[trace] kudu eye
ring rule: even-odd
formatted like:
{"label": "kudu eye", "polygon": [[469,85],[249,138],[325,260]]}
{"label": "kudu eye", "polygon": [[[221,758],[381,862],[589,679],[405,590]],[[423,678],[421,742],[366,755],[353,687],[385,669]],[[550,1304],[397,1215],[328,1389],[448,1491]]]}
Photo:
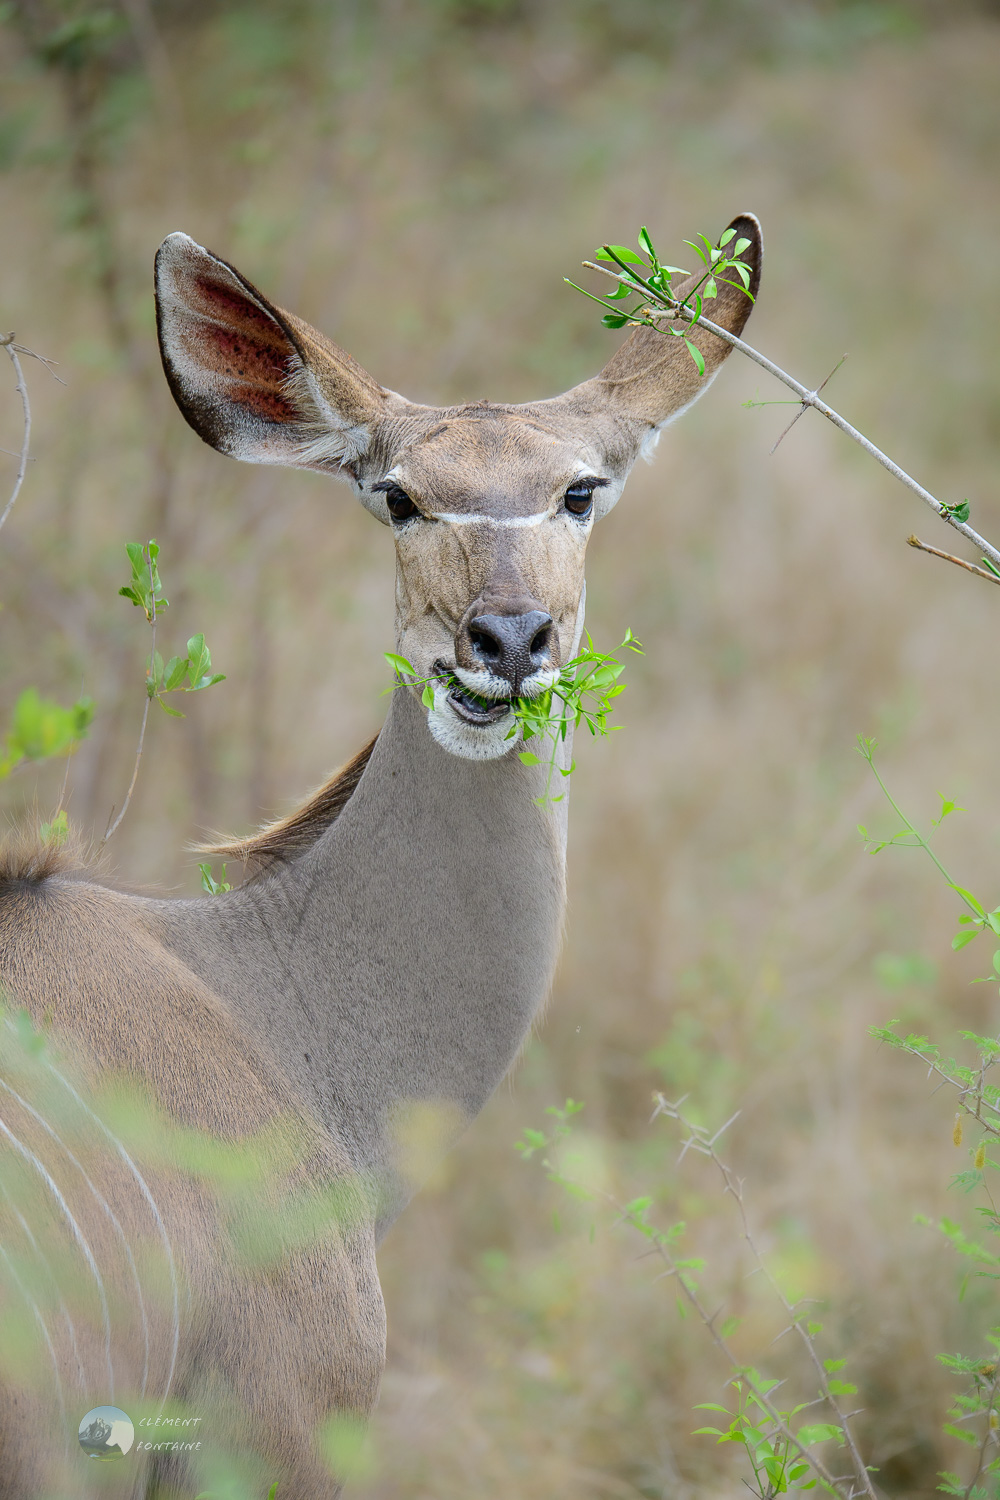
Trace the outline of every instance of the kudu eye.
{"label": "kudu eye", "polygon": [[386,491],[386,503],[392,520],[396,522],[402,522],[417,514],[417,507],[406,492],[398,486],[394,485]]}
{"label": "kudu eye", "polygon": [[564,500],[565,509],[575,516],[582,518],[590,514],[593,507],[593,486],[587,483],[581,482],[570,486],[565,493]]}

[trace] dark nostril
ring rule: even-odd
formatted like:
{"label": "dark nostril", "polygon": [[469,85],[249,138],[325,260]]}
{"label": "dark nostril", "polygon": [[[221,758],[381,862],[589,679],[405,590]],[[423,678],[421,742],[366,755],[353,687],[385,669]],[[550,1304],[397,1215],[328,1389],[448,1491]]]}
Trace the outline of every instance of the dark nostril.
{"label": "dark nostril", "polygon": [[501,643],[494,637],[481,629],[470,630],[470,640],[474,650],[481,656],[492,659],[499,658],[502,652]]}
{"label": "dark nostril", "polygon": [[551,625],[544,625],[534,636],[530,644],[529,650],[531,655],[539,655],[544,653],[548,647],[551,630]]}

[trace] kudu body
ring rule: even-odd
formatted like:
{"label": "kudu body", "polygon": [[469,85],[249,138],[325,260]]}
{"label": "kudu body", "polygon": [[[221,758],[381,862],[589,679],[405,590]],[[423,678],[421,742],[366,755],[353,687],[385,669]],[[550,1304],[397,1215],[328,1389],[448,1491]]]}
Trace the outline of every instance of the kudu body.
{"label": "kudu body", "polygon": [[[277,1479],[279,1500],[330,1500],[340,1489],[314,1433],[335,1412],[366,1416],[376,1399],[384,1357],[384,1313],[374,1257],[378,1237],[412,1191],[399,1135],[408,1110],[434,1106],[448,1136],[474,1117],[511,1064],[550,986],[563,923],[566,804],[538,805],[542,773],[512,755],[510,699],[544,691],[581,638],[584,552],[593,521],[617,500],[632,464],[661,426],[699,395],[730,347],[699,329],[704,378],[679,340],[637,328],[600,375],[558,398],[520,406],[419,407],[382,388],[342,351],[272,304],[230,267],[182,235],[169,236],[157,257],[157,301],[164,370],[184,415],[206,441],[242,460],[312,467],[349,478],[365,506],[394,530],[397,556],[397,650],[437,686],[429,710],[414,687],[398,688],[378,738],[295,815],[232,848],[247,859],[249,877],[237,891],[201,900],[163,901],[109,890],[45,849],[10,848],[0,860],[0,984],[11,1004],[51,1027],[50,1049],[23,1078],[0,1074],[0,1145],[24,1182],[0,1199],[0,1295],[5,1314],[33,1332],[38,1359],[22,1364],[0,1352],[0,1497],[192,1495],[218,1453],[240,1454],[255,1498]],[[136,1148],[95,1100],[108,1076],[135,1084],[170,1140],[191,1141],[190,1126],[226,1143],[272,1142],[257,1205],[228,1211],[224,1191],[166,1150]],[[148,1413],[199,1415],[199,1449],[95,1466],[75,1446],[76,1423],[88,1409],[111,1401]],[[287,1235],[270,1258],[234,1255],[231,1218],[295,1217],[289,1203],[324,1202],[332,1190],[347,1207],[319,1234]],[[712,318],[738,333],[752,306],[740,288],[721,283]],[[756,291],[762,251],[758,223],[750,215],[735,220]],[[59,1276],[72,1261],[84,1286],[68,1303]],[[165,1423],[152,1435],[190,1441],[193,1432]]]}

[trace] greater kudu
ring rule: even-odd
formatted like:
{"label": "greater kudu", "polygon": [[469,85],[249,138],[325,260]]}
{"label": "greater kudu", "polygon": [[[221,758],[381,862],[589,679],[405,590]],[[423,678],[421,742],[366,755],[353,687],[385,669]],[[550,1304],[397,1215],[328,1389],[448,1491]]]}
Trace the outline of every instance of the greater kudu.
{"label": "greater kudu", "polygon": [[[366,508],[393,531],[397,560],[396,646],[421,676],[438,678],[430,709],[414,687],[397,690],[380,734],[296,813],[232,847],[250,869],[240,890],[207,899],[170,901],[120,893],[69,867],[51,848],[9,847],[0,862],[0,982],[12,1003],[51,1025],[53,1054],[31,1099],[22,1080],[0,1082],[1,1137],[38,1206],[33,1228],[15,1192],[0,1200],[7,1312],[34,1327],[44,1358],[32,1376],[0,1351],[6,1406],[0,1421],[0,1497],[189,1494],[202,1470],[177,1455],[100,1466],[62,1448],[61,1435],[89,1408],[109,1401],[200,1416],[200,1456],[225,1449],[245,1454],[254,1497],[277,1479],[279,1500],[328,1500],[340,1490],[313,1438],[332,1411],[367,1415],[376,1399],[384,1359],[384,1315],[374,1247],[412,1189],[400,1160],[399,1119],[409,1108],[436,1105],[454,1134],[481,1109],[515,1057],[550,987],[563,918],[566,803],[538,805],[541,773],[513,755],[511,698],[538,694],[573,652],[583,629],[584,553],[593,523],[616,503],[634,461],[708,384],[731,347],[702,329],[703,378],[681,340],[637,327],[599,375],[557,398],[521,405],[419,406],[384,388],[324,336],[273,305],[235,270],[182,234],[170,235],[156,257],[157,310],[164,371],[185,418],[208,443],[241,460],[312,468],[348,479]],[[141,1086],[166,1131],[192,1127],[228,1142],[263,1141],[279,1120],[295,1125],[296,1159],[275,1152],[260,1211],[282,1214],[291,1189],[318,1197],[338,1183],[354,1207],[310,1240],[290,1235],[266,1261],[234,1256],[219,1186],[150,1148],[141,1158],[84,1094],[112,1072]],[[741,287],[721,282],[711,317],[738,334],[752,307]],[[734,220],[756,293],[762,256],[759,224],[749,215]],[[75,1256],[88,1289],[67,1305],[58,1277]],[[76,1100],[73,1144],[52,1124],[59,1101]],[[42,1260],[46,1266],[29,1285],[25,1267]]]}

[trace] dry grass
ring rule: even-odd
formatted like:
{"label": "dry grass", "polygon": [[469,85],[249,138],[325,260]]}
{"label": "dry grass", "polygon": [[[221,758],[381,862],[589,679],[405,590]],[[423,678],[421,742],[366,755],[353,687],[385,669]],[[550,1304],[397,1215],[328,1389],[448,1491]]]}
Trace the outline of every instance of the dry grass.
{"label": "dry grass", "polygon": [[[452,7],[315,5],[288,29],[273,6],[166,24],[153,74],[121,75],[106,96],[116,126],[98,177],[121,276],[114,293],[129,339],[116,348],[92,265],[93,233],[76,226],[64,99],[8,28],[3,37],[5,139],[19,136],[4,179],[0,325],[60,363],[65,391],[31,370],[37,439],[33,471],[1,540],[0,712],[28,682],[68,700],[83,677],[99,708],[94,730],[72,767],[71,818],[100,828],[127,783],[141,703],[143,632],[115,590],[125,575],[123,539],[157,535],[176,639],[203,628],[226,680],[178,722],[152,722],[137,798],[115,841],[121,879],[190,891],[197,885],[181,850],[207,827],[238,828],[285,807],[377,728],[391,626],[391,541],[340,488],[313,477],[237,467],[200,447],[173,410],[157,373],[147,272],[162,234],[183,227],[352,350],[383,382],[421,399],[530,398],[592,374],[613,344],[560,279],[602,239],[646,222],[664,248],[749,206],[763,218],[769,257],[751,338],[803,378],[820,380],[846,349],[852,355],[828,392],[835,404],[946,499],[972,498],[974,523],[994,539],[1000,294],[991,263],[1000,217],[995,179],[1000,24],[965,13],[871,39],[829,22],[803,43],[770,5],[767,56],[740,62],[709,21],[650,49],[601,32],[603,8],[559,6],[473,25]],[[740,1351],[759,1361],[779,1325],[746,1268],[730,1209],[693,1162],[678,1170],[668,1127],[647,1128],[651,1089],[690,1093],[707,1119],[743,1109],[728,1141],[763,1241],[792,1286],[825,1302],[831,1352],[845,1353],[867,1411],[860,1427],[888,1495],[933,1494],[936,1469],[958,1461],[939,1429],[951,1387],[934,1354],[978,1347],[995,1313],[976,1285],[959,1305],[955,1262],[913,1213],[955,1212],[950,1106],[902,1058],[880,1054],[865,1030],[896,1015],[949,1043],[957,1028],[998,1029],[995,990],[968,987],[984,956],[949,954],[953,901],[916,855],[863,855],[855,825],[888,823],[853,743],[859,730],[879,737],[891,787],[926,822],[942,789],[973,811],[942,830],[942,851],[964,884],[996,898],[999,704],[993,687],[997,600],[991,588],[905,548],[911,529],[941,542],[907,495],[811,416],[768,458],[788,409],[744,410],[740,403],[784,394],[733,360],[704,403],[668,435],[592,544],[588,624],[600,645],[632,626],[649,655],[630,664],[621,735],[581,750],[573,787],[568,942],[554,999],[522,1066],[389,1238],[381,1259],[390,1313],[390,1363],[374,1434],[381,1469],[352,1491],[361,1500],[579,1496],[705,1500],[744,1494],[734,1453],[691,1435],[694,1402],[717,1399],[726,1372],[625,1233],[570,1207],[512,1143],[553,1102],[580,1097],[588,1168],[624,1194],[655,1191],[666,1223],[684,1217],[718,1296],[744,1315]],[[926,978],[888,989],[883,954],[922,956]],[[14,399],[0,409],[0,447],[18,448]],[[9,810],[37,793],[23,777],[3,788]],[[61,766],[39,778],[39,806],[58,796]]]}

